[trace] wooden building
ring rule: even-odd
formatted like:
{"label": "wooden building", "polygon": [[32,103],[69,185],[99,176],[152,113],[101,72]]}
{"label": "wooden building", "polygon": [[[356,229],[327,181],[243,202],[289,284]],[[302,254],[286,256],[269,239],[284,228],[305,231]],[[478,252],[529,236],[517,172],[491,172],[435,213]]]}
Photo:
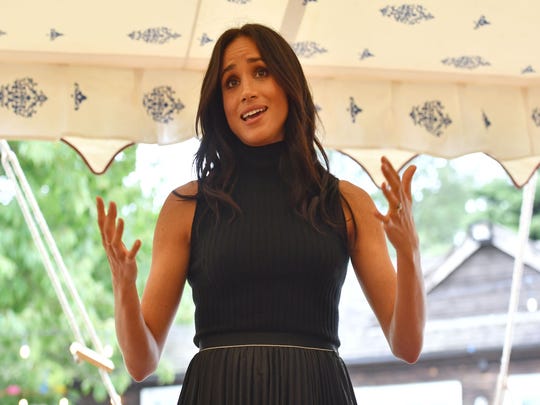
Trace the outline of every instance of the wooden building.
{"label": "wooden building", "polygon": [[[416,364],[408,365],[392,357],[373,317],[371,323],[357,339],[360,343],[356,353],[347,356],[347,363],[355,386],[359,387],[417,383],[452,382],[461,392],[462,404],[483,404],[492,403],[495,392],[505,334],[514,263],[514,253],[517,247],[517,235],[507,229],[489,224],[476,224],[470,231],[466,239],[447,256],[444,261],[426,273],[427,307],[428,316],[423,353]],[[540,404],[540,312],[538,306],[540,299],[540,250],[531,242],[526,248],[518,311],[514,318],[513,341],[509,371],[510,376],[508,397],[513,396],[513,404]],[[518,387],[520,380],[531,387],[531,381],[537,381],[534,389]],[[435,402],[440,405],[452,402]],[[410,403],[420,404],[418,400]]]}

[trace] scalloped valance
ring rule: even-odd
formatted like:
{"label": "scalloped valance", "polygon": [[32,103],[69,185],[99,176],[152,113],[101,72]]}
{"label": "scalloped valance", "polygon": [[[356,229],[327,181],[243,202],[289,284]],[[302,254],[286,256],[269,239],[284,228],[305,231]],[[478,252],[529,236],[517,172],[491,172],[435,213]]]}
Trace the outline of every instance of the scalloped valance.
{"label": "scalloped valance", "polygon": [[247,22],[258,22],[275,28],[287,38],[299,57],[309,78],[322,123],[320,133],[325,146],[342,151],[356,160],[379,182],[379,157],[383,152],[399,167],[418,154],[452,158],[474,152],[483,152],[500,162],[518,187],[526,183],[540,162],[540,55],[535,46],[540,34],[540,2],[471,2],[466,0],[408,3],[397,2],[298,0],[264,2],[260,0],[221,0],[132,2],[127,0],[82,2],[53,0],[37,2],[13,2],[3,7],[0,34],[0,139],[63,140],[77,150],[96,174],[105,171],[117,151],[135,143],[171,144],[193,137],[200,82],[215,40],[227,28]]}

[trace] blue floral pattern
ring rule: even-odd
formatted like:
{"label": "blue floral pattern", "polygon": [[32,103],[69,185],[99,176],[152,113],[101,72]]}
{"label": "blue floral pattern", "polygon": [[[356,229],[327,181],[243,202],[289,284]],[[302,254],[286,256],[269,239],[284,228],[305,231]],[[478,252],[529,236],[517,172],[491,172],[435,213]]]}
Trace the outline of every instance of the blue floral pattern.
{"label": "blue floral pattern", "polygon": [[304,41],[302,42],[296,42],[291,45],[294,51],[299,57],[310,58],[317,54],[327,53],[327,50],[317,43],[312,41]]}
{"label": "blue floral pattern", "polygon": [[394,18],[397,22],[409,25],[414,25],[434,18],[434,16],[425,9],[422,5],[414,4],[405,4],[398,6],[387,6],[379,10],[383,16],[388,17]]}
{"label": "blue floral pattern", "polygon": [[181,37],[181,34],[176,33],[171,29],[167,27],[155,27],[142,30],[134,31],[128,34],[131,39],[137,41],[142,41],[147,43],[156,44],[164,44],[170,41]]}
{"label": "blue floral pattern", "polygon": [[415,125],[422,126],[430,133],[438,137],[442,135],[444,130],[452,123],[452,121],[449,115],[444,113],[444,107],[441,101],[437,100],[430,101],[426,101],[422,106],[414,106],[409,114]]}
{"label": "blue floral pattern", "polygon": [[[421,0],[390,0],[375,2],[364,10],[368,19],[376,25],[374,35],[391,32],[393,37],[381,42],[353,33],[338,40],[325,37],[305,20],[313,17],[328,19],[323,10],[326,5],[339,8],[338,4],[316,0],[294,0],[283,3],[294,7],[285,22],[305,19],[300,31],[290,30],[290,46],[307,68],[313,68],[316,89],[325,95],[315,107],[325,118],[329,134],[343,124],[353,134],[360,129],[368,131],[373,124],[371,114],[388,114],[388,129],[401,147],[402,123],[413,129],[414,144],[428,143],[427,151],[445,147],[444,138],[469,132],[486,137],[475,142],[497,142],[507,131],[498,114],[508,114],[508,121],[525,117],[529,137],[540,130],[540,96],[535,85],[540,76],[540,65],[523,37],[516,44],[523,45],[516,57],[498,58],[492,55],[497,49],[473,46],[496,40],[499,34],[510,28],[510,21],[502,19],[500,13],[487,5],[460,10],[458,14],[446,15],[442,8]],[[83,61],[75,68],[58,64],[38,63],[34,66],[8,62],[0,67],[0,113],[11,128],[23,122],[22,132],[34,117],[38,126],[46,114],[60,112],[69,115],[70,123],[92,133],[91,121],[87,126],[86,113],[105,108],[104,114],[116,117],[128,110],[146,125],[158,126],[154,134],[159,137],[162,131],[173,140],[188,135],[192,111],[183,104],[191,105],[196,96],[188,93],[197,83],[189,83],[182,92],[172,85],[182,77],[184,66],[190,71],[189,80],[198,81],[200,61],[209,56],[218,37],[223,21],[207,20],[204,12],[196,25],[170,23],[168,19],[158,22],[142,23],[123,21],[112,30],[107,26],[111,48],[121,50],[110,55],[128,56],[126,69],[113,65],[98,68]],[[37,50],[55,49],[58,55],[68,55],[72,51],[94,49],[86,43],[95,32],[80,32],[56,19],[39,24],[34,33],[26,27],[22,44],[27,40]],[[497,101],[485,100],[490,93],[478,88],[476,79],[483,73],[509,79],[511,89],[513,79],[530,106],[523,110],[522,102],[510,107],[507,102],[514,94],[505,94]],[[260,5],[262,11],[269,2],[248,0],[219,0],[219,4],[227,13],[226,20],[240,22]],[[122,94],[125,90],[135,97],[136,105],[118,105],[118,111],[100,99],[115,91],[116,79]],[[20,39],[10,26],[0,23],[0,45],[8,50]],[[446,72],[452,83],[437,83],[424,87],[422,75],[427,69],[435,74]],[[441,26],[452,27],[460,44],[448,50],[439,35]],[[141,54],[144,63],[154,55],[164,63],[163,76],[159,71],[160,61],[139,67],[130,63],[133,52]],[[372,75],[377,83],[372,95],[352,90],[370,81]],[[410,83],[401,88],[398,69],[412,72]],[[468,89],[462,92],[458,83],[463,76]],[[422,47],[423,40],[429,36],[430,47]],[[324,81],[327,76],[333,78],[338,79],[328,84]],[[187,13],[183,22],[193,19]],[[403,66],[399,65],[401,58],[408,62]],[[339,96],[330,96],[335,89]],[[404,47],[396,52],[395,45]],[[158,76],[162,82],[153,82]],[[122,136],[130,130],[122,130]]]}
{"label": "blue floral pattern", "polygon": [[462,56],[458,57],[451,57],[443,59],[441,62],[446,65],[451,65],[457,68],[464,69],[475,69],[481,66],[490,66],[490,63],[482,58],[481,56]]}
{"label": "blue floral pattern", "polygon": [[[0,86],[0,107],[6,108],[18,115],[27,118],[33,117],[36,113],[38,108],[49,99],[42,91],[37,88],[37,84],[32,78],[26,77],[26,78],[15,80],[12,84]],[[74,83],[74,92],[70,95],[74,100],[74,109],[78,111],[80,104],[88,98],[81,92],[77,83]],[[48,34],[49,40],[53,41],[65,35],[54,28],[51,28]],[[0,37],[8,34],[0,30]]]}
{"label": "blue floral pattern", "polygon": [[161,123],[166,124],[174,119],[174,114],[176,114],[185,107],[180,99],[175,99],[175,91],[169,86],[160,86],[154,88],[150,93],[146,93],[143,98],[143,104],[148,114],[152,117],[154,121]]}
{"label": "blue floral pattern", "polygon": [[25,78],[16,80],[11,84],[0,86],[0,107],[7,108],[14,112],[17,115],[27,118],[31,118],[37,111],[37,107],[41,106],[47,100],[47,96],[42,91],[37,88],[37,84],[32,78],[26,77]]}

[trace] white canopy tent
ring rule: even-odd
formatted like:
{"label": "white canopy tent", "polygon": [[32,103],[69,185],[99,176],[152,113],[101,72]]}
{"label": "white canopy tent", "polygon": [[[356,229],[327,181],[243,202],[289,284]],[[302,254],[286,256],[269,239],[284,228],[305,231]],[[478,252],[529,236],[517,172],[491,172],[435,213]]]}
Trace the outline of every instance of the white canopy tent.
{"label": "white canopy tent", "polygon": [[448,158],[481,151],[500,161],[518,186],[525,184],[540,161],[540,53],[533,52],[540,33],[540,5],[528,0],[506,1],[430,0],[414,4],[391,1],[344,0],[272,0],[182,0],[128,1],[6,0],[0,6],[0,133],[7,139],[63,140],[76,148],[95,172],[103,172],[116,152],[133,143],[169,144],[194,137],[194,120],[202,74],[216,38],[227,28],[247,22],[260,22],[279,30],[292,43],[308,74],[324,128],[321,135],[326,146],[343,151],[359,161],[374,178],[378,178],[378,157],[382,150],[399,166],[419,153]]}
{"label": "white canopy tent", "polygon": [[509,2],[498,0],[427,0],[416,2],[353,0],[157,0],[151,1],[3,0],[0,4],[0,137],[9,140],[62,140],[76,149],[95,173],[104,172],[117,152],[135,143],[169,144],[192,138],[201,79],[215,41],[225,29],[254,21],[278,29],[296,50],[308,76],[323,126],[320,133],[324,146],[342,151],[360,163],[376,182],[380,184],[379,157],[384,153],[399,168],[418,154],[449,158],[480,151],[499,161],[519,188],[527,183],[540,163],[540,53],[534,52],[540,33],[540,3],[524,0]]}

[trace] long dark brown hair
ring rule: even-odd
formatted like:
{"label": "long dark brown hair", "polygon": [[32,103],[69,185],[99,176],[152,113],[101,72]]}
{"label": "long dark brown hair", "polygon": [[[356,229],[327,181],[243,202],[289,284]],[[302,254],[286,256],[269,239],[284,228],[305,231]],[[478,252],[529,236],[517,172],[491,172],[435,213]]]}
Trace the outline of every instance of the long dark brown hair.
{"label": "long dark brown hair", "polygon": [[[285,156],[280,167],[282,177],[289,187],[291,200],[298,213],[315,226],[322,222],[333,227],[341,226],[342,220],[335,210],[335,205],[330,203],[339,193],[337,183],[328,170],[328,158],[320,142],[315,135],[317,114],[310,89],[299,60],[291,47],[281,35],[266,26],[255,24],[247,24],[239,28],[229,29],[223,33],[216,43],[203,81],[196,121],[197,133],[201,141],[200,146],[195,156],[195,164],[199,187],[198,197],[206,200],[210,209],[218,216],[218,206],[224,204],[234,209],[239,209],[230,194],[235,182],[236,164],[233,148],[236,137],[228,125],[224,111],[221,84],[221,74],[224,52],[231,42],[242,36],[247,37],[254,41],[270,73],[287,96],[289,109],[284,128]],[[319,159],[319,155],[325,163],[324,168]]]}

